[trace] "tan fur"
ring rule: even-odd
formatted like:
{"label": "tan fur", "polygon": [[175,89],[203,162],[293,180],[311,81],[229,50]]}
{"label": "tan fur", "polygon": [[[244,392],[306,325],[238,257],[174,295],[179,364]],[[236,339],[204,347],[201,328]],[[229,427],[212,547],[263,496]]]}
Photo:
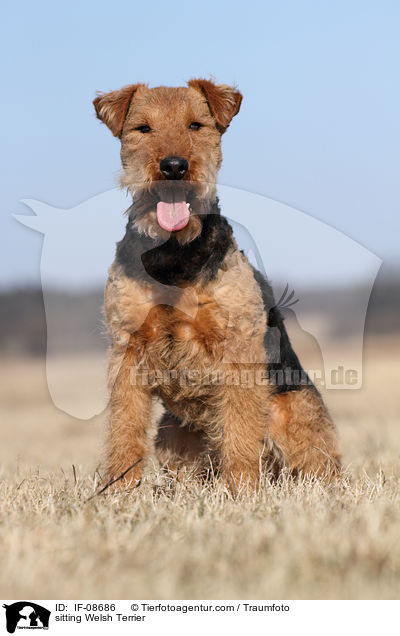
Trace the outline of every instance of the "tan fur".
{"label": "tan fur", "polygon": [[300,391],[294,391],[274,397],[271,402],[271,416],[268,429],[268,437],[284,466],[294,473],[312,474],[335,473],[340,465],[340,457],[337,447],[337,434],[327,410],[321,399],[310,389],[305,388]]}
{"label": "tan fur", "polygon": [[[137,386],[135,391],[131,391],[131,370],[137,363],[137,351],[134,344],[125,347],[114,346],[110,357],[109,370],[110,404],[111,412],[108,457],[106,470],[110,478],[118,476],[130,466],[145,457],[148,451],[147,443],[147,432],[151,409],[152,401],[150,392]],[[141,475],[141,464],[128,474],[122,485],[131,484],[136,485]]]}
{"label": "tan fur", "polygon": [[[195,88],[173,88],[159,87],[151,89],[141,85],[135,90],[121,133],[121,159],[124,172],[121,178],[121,184],[128,189],[143,204],[143,215],[138,215],[135,224],[139,231],[152,237],[164,235],[157,221],[153,198],[146,196],[146,192],[162,184],[159,165],[161,159],[167,155],[186,156],[191,167],[183,182],[186,188],[193,188],[195,192],[191,206],[193,212],[188,224],[179,234],[178,239],[181,244],[191,241],[201,232],[201,225],[196,215],[207,210],[209,202],[215,198],[215,186],[217,173],[222,161],[221,136],[215,125],[215,121],[207,101],[201,91]],[[189,126],[192,121],[199,121],[204,125],[200,131],[194,132],[190,130]],[[141,134],[136,128],[144,124],[151,126],[151,134]]]}
{"label": "tan fur", "polygon": [[189,86],[201,91],[206,99],[210,109],[214,116],[222,132],[225,132],[231,120],[239,111],[242,99],[240,92],[227,85],[219,85],[217,88],[212,81],[201,79],[193,79],[188,82]]}
{"label": "tan fur", "polygon": [[[268,324],[260,289],[255,280],[251,266],[235,245],[227,253],[216,277],[208,282],[199,281],[184,288],[162,285],[150,278],[139,281],[127,276],[117,263],[112,264],[106,289],[105,310],[112,343],[109,376],[111,407],[109,447],[107,471],[111,479],[149,453],[148,433],[152,416],[151,403],[154,392],[160,395],[168,411],[160,423],[155,443],[160,461],[176,468],[195,462],[203,468],[211,463],[214,471],[220,471],[234,493],[242,481],[257,485],[263,464],[286,467],[294,473],[330,473],[339,466],[336,432],[320,396],[310,388],[275,396],[267,381],[253,381],[265,371],[266,357],[263,342]],[[95,99],[96,113],[121,140],[122,182],[135,196],[136,216],[134,222],[139,231],[150,236],[165,236],[157,221],[154,198],[148,195],[161,181],[159,161],[169,154],[188,158],[190,169],[180,184],[188,190],[193,189],[190,222],[175,235],[182,245],[194,240],[201,231],[201,223],[196,213],[204,212],[215,197],[216,174],[221,164],[221,136],[240,107],[241,94],[226,85],[217,86],[207,80],[190,80],[188,88],[149,88],[144,85],[131,85]],[[140,480],[142,463],[127,475],[125,482],[134,485]],[[200,121],[204,126],[196,133],[189,129],[192,121]],[[250,382],[237,381],[241,374],[251,373],[253,378]],[[142,133],[137,129],[145,124],[152,132]]]}
{"label": "tan fur", "polygon": [[[113,390],[115,395],[126,392],[127,363],[133,364],[133,369],[155,369],[162,372],[180,368],[189,374],[200,372],[197,385],[183,385],[177,382],[164,385],[160,383],[148,388],[149,396],[156,387],[170,411],[184,423],[207,431],[209,452],[220,456],[220,468],[237,483],[241,478],[257,480],[259,470],[259,462],[267,429],[267,416],[270,388],[266,385],[242,388],[235,385],[210,386],[206,379],[219,373],[225,377],[230,372],[261,368],[265,362],[262,341],[266,326],[266,317],[260,292],[255,282],[250,265],[236,248],[228,254],[216,280],[206,284],[195,285],[189,290],[181,290],[175,306],[164,303],[159,287],[139,283],[123,275],[118,267],[111,268],[106,293],[106,313],[111,335],[117,347],[127,346],[131,354],[125,357],[121,355],[114,360],[113,367],[120,362],[124,370],[113,370],[112,379],[116,378]],[[131,386],[132,403],[143,402],[143,387]],[[113,463],[111,473],[116,474],[121,468]],[[171,351],[170,336],[175,344]],[[149,427],[151,414],[149,409],[148,422]],[[246,351],[244,363],[240,362]]]}
{"label": "tan fur", "polygon": [[114,136],[119,137],[121,133],[128,110],[129,106],[134,94],[141,85],[128,85],[122,89],[105,94],[100,94],[93,102],[95,107],[97,116],[109,127]]}

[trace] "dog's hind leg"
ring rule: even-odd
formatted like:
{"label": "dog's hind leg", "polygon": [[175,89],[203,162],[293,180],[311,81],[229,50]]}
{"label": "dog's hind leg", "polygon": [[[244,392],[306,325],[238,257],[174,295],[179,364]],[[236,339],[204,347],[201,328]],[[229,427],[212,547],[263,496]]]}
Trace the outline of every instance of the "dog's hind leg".
{"label": "dog's hind leg", "polygon": [[288,468],[293,475],[302,474],[325,476],[336,475],[340,467],[340,455],[336,430],[321,397],[314,387],[306,387],[301,389],[278,394],[271,398],[271,407],[268,433],[268,437],[280,456],[284,467]]}

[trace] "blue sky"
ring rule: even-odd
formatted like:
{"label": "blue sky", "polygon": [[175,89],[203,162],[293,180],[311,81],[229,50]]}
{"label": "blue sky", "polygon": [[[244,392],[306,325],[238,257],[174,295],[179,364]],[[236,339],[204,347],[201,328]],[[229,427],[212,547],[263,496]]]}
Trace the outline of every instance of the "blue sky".
{"label": "blue sky", "polygon": [[398,71],[400,56],[400,4],[395,1],[321,1],[207,2],[168,3],[157,0],[150,2],[79,2],[3,2],[0,32],[3,94],[0,105],[3,136],[1,147],[2,198],[1,203],[1,231],[6,240],[1,254],[0,285],[38,283],[42,236],[15,222],[10,213],[30,213],[20,199],[36,199],[66,209],[115,186],[119,163],[119,143],[95,118],[91,102],[97,90],[109,90],[140,81],[155,85],[181,85],[191,77],[214,77],[222,83],[237,83],[244,96],[242,108],[223,140],[224,162],[219,178],[220,183],[281,201],[335,227],[383,259],[385,265],[398,263],[400,224],[400,92]]}

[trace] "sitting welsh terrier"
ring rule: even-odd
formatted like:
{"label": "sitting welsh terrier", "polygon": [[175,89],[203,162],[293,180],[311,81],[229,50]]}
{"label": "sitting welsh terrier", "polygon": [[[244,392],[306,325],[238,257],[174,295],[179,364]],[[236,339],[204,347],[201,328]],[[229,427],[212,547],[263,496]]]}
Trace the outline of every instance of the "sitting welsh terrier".
{"label": "sitting welsh terrier", "polygon": [[120,475],[119,485],[136,485],[141,481],[142,461],[149,454],[153,396],[160,397],[167,410],[159,423],[154,445],[162,463],[174,467],[197,462],[222,475],[231,490],[236,492],[241,482],[256,486],[265,467],[275,473],[285,467],[291,474],[335,475],[340,465],[336,430],[318,391],[303,370],[293,350],[269,284],[238,248],[227,220],[220,213],[216,191],[216,177],[222,161],[221,137],[240,108],[242,96],[235,88],[195,78],[185,87],[155,87],[138,84],[97,96],[94,103],[97,115],[121,141],[122,181],[134,197],[124,238],[119,242],[106,286],[105,309],[112,344],[109,369],[111,412],[107,469],[110,480]]}

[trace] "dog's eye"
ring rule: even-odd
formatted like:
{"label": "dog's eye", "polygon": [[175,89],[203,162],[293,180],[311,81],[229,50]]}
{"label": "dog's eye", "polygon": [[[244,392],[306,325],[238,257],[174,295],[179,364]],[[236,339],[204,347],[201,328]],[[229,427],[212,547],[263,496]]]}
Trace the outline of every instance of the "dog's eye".
{"label": "dog's eye", "polygon": [[148,125],[141,125],[136,128],[136,130],[140,131],[142,133],[148,133],[152,130],[151,129]]}
{"label": "dog's eye", "polygon": [[202,126],[202,124],[198,122],[192,122],[189,127],[192,130],[199,130]]}

